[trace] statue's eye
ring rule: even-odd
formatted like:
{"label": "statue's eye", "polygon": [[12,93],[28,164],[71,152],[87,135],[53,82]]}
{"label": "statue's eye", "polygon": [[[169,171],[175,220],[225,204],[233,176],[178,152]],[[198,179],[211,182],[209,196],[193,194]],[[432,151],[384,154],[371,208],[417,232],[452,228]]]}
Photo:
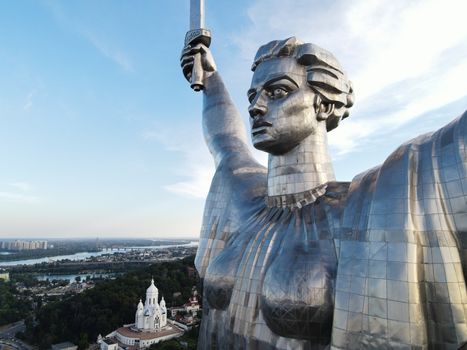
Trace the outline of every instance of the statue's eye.
{"label": "statue's eye", "polygon": [[284,97],[288,95],[289,91],[286,89],[282,87],[273,87],[269,90],[268,95],[271,99],[279,99]]}
{"label": "statue's eye", "polygon": [[255,92],[251,92],[251,94],[249,91],[247,98],[248,96],[248,100],[250,104],[252,103],[256,96],[256,93]]}

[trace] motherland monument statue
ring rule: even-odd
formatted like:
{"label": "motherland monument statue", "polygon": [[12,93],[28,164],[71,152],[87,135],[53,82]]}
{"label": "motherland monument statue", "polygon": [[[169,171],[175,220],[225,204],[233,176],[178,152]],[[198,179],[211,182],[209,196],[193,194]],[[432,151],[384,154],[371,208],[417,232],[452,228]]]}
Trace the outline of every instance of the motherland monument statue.
{"label": "motherland monument statue", "polygon": [[326,135],[348,117],[354,98],[352,85],[334,55],[314,44],[304,43],[294,37],[270,42],[260,47],[253,61],[253,77],[248,93],[251,136],[254,147],[269,154],[267,169],[254,159],[247,143],[247,134],[240,115],[230,97],[209,49],[210,33],[203,28],[201,0],[192,0],[192,29],[187,35],[181,59],[183,73],[195,90],[202,90],[203,98],[202,122],[206,142],[215,162],[216,170],[206,202],[199,246],[195,263],[204,284],[204,308],[198,348],[205,349],[459,349],[467,343],[467,294],[465,285],[467,232],[467,156],[466,145],[467,112],[436,132],[420,136],[401,145],[381,165],[359,174],[350,182],[335,181]]}

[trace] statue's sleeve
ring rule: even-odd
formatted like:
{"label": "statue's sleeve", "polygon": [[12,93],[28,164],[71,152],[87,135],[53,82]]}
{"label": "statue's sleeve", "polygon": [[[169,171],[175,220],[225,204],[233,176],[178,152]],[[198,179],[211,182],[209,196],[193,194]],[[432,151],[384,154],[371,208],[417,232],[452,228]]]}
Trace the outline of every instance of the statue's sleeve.
{"label": "statue's sleeve", "polygon": [[[467,133],[467,113],[464,114],[433,134],[431,143],[426,143],[424,147],[431,147],[431,152],[421,152],[417,189],[423,216],[422,225],[426,234],[418,236],[422,238],[422,252],[424,272],[423,277],[424,283],[419,284],[425,289],[426,324],[430,343],[439,347],[458,346],[467,343],[467,292],[465,283],[467,256],[467,175],[467,153],[465,148]],[[431,159],[422,159],[431,153]]]}
{"label": "statue's sleeve", "polygon": [[[449,214],[449,219],[448,224],[452,226],[453,230],[456,234],[457,244],[459,248],[463,262],[464,274],[467,272],[466,268],[467,258],[467,152],[466,148],[467,134],[467,111],[463,115],[444,127],[434,134],[433,173],[439,182],[441,187],[438,192],[440,198],[438,210]],[[427,190],[431,190],[428,185],[422,184]]]}
{"label": "statue's sleeve", "polygon": [[231,164],[239,164],[239,158],[252,158],[247,142],[246,130],[241,117],[228,92],[218,72],[216,72],[206,80],[205,85],[203,104],[203,132],[208,147],[213,157],[217,167],[228,158],[236,161]]}
{"label": "statue's sleeve", "polygon": [[467,292],[465,283],[467,236],[467,152],[465,147],[467,134],[467,113],[435,132],[420,136],[403,144],[388,157],[383,164],[357,176],[351,184],[343,217],[340,241],[332,341],[333,349],[349,349],[354,344],[370,343],[375,344],[388,344],[392,347],[458,348],[467,341]]}

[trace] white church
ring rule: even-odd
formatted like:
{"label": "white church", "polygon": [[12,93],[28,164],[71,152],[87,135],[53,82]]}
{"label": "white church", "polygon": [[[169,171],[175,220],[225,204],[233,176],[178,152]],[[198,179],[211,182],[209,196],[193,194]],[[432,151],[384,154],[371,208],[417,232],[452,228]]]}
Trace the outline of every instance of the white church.
{"label": "white church", "polygon": [[158,288],[154,285],[154,281],[152,278],[151,284],[146,292],[146,300],[144,306],[140,298],[136,313],[135,322],[136,328],[145,331],[156,331],[161,329],[166,326],[167,322],[167,311],[165,301],[163,296],[159,304],[158,299]]}
{"label": "white church", "polygon": [[182,335],[184,332],[177,327],[167,323],[167,310],[164,298],[159,301],[159,293],[152,278],[151,284],[146,291],[146,299],[144,305],[141,300],[138,302],[135,318],[135,323],[126,325],[107,335],[105,338],[99,337],[98,340],[101,350],[133,350],[146,348],[156,343],[174,338]]}

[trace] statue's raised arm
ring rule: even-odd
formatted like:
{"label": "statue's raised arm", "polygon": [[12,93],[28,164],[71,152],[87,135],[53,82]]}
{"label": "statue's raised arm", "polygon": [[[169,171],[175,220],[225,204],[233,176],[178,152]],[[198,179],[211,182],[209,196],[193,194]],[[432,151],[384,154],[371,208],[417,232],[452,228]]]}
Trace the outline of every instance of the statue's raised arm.
{"label": "statue's raised arm", "polygon": [[188,44],[182,51],[181,62],[183,73],[192,86],[194,81],[203,89],[203,111],[202,115],[204,136],[208,147],[215,161],[216,170],[205,205],[198,252],[195,263],[201,277],[204,277],[206,269],[210,263],[224,248],[228,241],[232,239],[240,224],[254,207],[252,203],[255,199],[263,202],[266,189],[266,169],[255,161],[248,147],[245,126],[218,72],[210,50],[204,43],[199,43],[193,46]]}
{"label": "statue's raised arm", "polygon": [[240,115],[231,98],[217,70],[215,62],[209,48],[201,43],[194,46],[188,45],[182,50],[181,63],[183,73],[187,80],[191,81],[192,73],[196,55],[200,55],[203,81],[204,90],[203,111],[203,129],[206,142],[210,151],[214,158],[217,167],[226,156],[237,154],[249,155],[250,153],[247,146],[246,131]]}

